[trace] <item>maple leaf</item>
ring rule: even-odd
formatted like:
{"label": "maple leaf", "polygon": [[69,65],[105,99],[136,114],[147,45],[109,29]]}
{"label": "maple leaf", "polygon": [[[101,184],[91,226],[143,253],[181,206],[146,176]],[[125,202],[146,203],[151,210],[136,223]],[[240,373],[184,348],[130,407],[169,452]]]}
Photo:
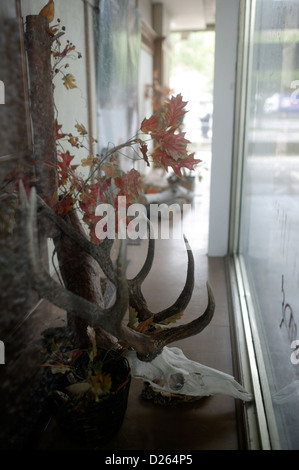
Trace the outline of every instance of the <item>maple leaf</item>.
{"label": "maple leaf", "polygon": [[134,328],[134,326],[138,321],[138,313],[133,307],[129,306],[129,320],[128,325],[129,327]]}
{"label": "maple leaf", "polygon": [[184,310],[160,322],[163,325],[168,325],[170,323],[174,323],[182,317],[184,313]]}
{"label": "maple leaf", "polygon": [[110,392],[112,384],[112,381],[110,373],[103,373],[99,376],[98,381],[100,391],[99,391],[101,395],[104,395]]}
{"label": "maple leaf", "polygon": [[160,117],[156,115],[152,115],[149,119],[145,118],[142,122],[141,125],[140,130],[145,133],[155,132],[158,131],[158,130],[160,126]]}
{"label": "maple leaf", "polygon": [[137,170],[133,169],[132,169],[127,173],[123,173],[121,177],[115,178],[115,182],[116,186],[120,189],[120,193],[117,194],[120,195],[126,195],[128,200],[130,200],[128,196],[132,195],[136,197],[137,196],[139,195],[140,189],[140,174]]}
{"label": "maple leaf", "polygon": [[177,127],[180,123],[180,119],[184,116],[187,111],[184,109],[187,103],[187,100],[186,102],[182,100],[182,95],[178,94],[176,97],[172,96],[170,101],[167,103],[166,108],[165,117],[164,115],[165,122],[167,127],[171,127],[175,126]]}
{"label": "maple leaf", "polygon": [[160,148],[156,148],[153,153],[152,156],[153,161],[157,164],[161,166],[167,171],[168,167],[175,163],[175,160],[174,160],[165,152]]}
{"label": "maple leaf", "polygon": [[188,157],[171,165],[175,173],[180,177],[182,177],[181,170],[183,168],[187,168],[190,170],[194,170],[194,166],[203,161],[199,159],[194,159],[194,153],[193,153],[188,156]]}
{"label": "maple leaf", "polygon": [[120,177],[121,175],[121,171],[116,161],[112,160],[109,162],[104,163],[101,168],[104,173],[106,178],[111,178]]}
{"label": "maple leaf", "polygon": [[80,134],[81,135],[86,135],[88,133],[84,125],[82,124],[78,124],[78,122],[75,126],[78,131]]}
{"label": "maple leaf", "polygon": [[68,140],[68,141],[72,146],[77,147],[78,145],[78,141],[79,141],[78,137],[74,137],[72,134],[69,139]]}
{"label": "maple leaf", "polygon": [[73,160],[74,156],[69,153],[69,151],[68,151],[64,153],[59,152],[60,160],[59,162],[58,160],[58,165],[62,168],[67,168],[69,167],[72,160]]}
{"label": "maple leaf", "polygon": [[143,158],[147,164],[147,166],[150,166],[149,159],[148,161],[148,156],[147,154],[148,148],[146,144],[142,143],[140,146],[140,150],[143,156]]}
{"label": "maple leaf", "polygon": [[55,208],[55,212],[59,214],[60,216],[64,216],[64,215],[72,210],[76,202],[76,201],[71,194],[67,194],[56,204]]}
{"label": "maple leaf", "polygon": [[55,128],[56,140],[58,140],[62,138],[66,137],[67,134],[61,133],[60,132],[61,127],[62,129],[62,125],[59,125],[57,122],[57,120],[55,120]]}
{"label": "maple leaf", "polygon": [[74,172],[78,165],[70,165],[71,161],[73,160],[74,156],[69,153],[69,151],[68,151],[64,153],[59,152],[57,153],[58,157],[58,161],[57,161],[59,169],[60,185],[65,185],[70,178],[70,177],[74,179],[76,176]]}
{"label": "maple leaf", "polygon": [[77,88],[77,85],[73,82],[75,82],[75,77],[71,74],[66,74],[62,79],[66,88],[69,89]]}
{"label": "maple leaf", "polygon": [[161,146],[165,152],[175,160],[177,160],[182,157],[186,155],[186,147],[190,140],[185,139],[185,133],[180,133],[176,134],[170,131],[165,133],[161,137],[161,141],[160,139]]}
{"label": "maple leaf", "polygon": [[128,184],[130,191],[131,192],[137,196],[139,195],[140,189],[140,174],[137,170],[133,169],[131,169],[128,174]]}
{"label": "maple leaf", "polygon": [[91,166],[95,161],[96,163],[97,159],[94,155],[88,155],[87,158],[83,158],[81,161],[81,166],[84,167]]}

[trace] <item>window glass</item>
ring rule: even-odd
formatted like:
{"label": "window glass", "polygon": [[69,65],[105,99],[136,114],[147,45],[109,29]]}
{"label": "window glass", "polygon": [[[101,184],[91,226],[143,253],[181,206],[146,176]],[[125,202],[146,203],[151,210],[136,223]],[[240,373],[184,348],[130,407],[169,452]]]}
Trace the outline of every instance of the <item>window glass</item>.
{"label": "window glass", "polygon": [[253,26],[250,41],[250,55],[247,82],[246,136],[244,150],[244,164],[239,251],[244,260],[255,312],[255,319],[260,339],[281,448],[299,449],[299,348],[299,309],[299,1],[257,0],[254,4]]}

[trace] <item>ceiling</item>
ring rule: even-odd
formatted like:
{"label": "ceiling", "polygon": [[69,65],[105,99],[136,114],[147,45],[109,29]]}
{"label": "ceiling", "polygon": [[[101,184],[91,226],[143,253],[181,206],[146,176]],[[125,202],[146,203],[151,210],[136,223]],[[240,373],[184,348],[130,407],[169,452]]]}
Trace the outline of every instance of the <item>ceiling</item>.
{"label": "ceiling", "polygon": [[216,0],[161,0],[157,1],[152,1],[152,3],[160,3],[164,4],[170,18],[170,26],[172,31],[189,31],[200,30],[213,29],[215,25],[215,6]]}

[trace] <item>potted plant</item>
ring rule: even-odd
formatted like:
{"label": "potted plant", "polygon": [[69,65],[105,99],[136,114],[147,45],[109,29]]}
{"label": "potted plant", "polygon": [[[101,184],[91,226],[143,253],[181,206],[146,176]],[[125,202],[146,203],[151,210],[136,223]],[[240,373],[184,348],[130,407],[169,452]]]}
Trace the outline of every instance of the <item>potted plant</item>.
{"label": "potted plant", "polygon": [[87,333],[91,345],[85,349],[81,348],[72,349],[66,348],[58,343],[52,342],[48,362],[43,365],[50,368],[51,374],[58,374],[57,386],[49,396],[49,407],[56,421],[63,432],[72,440],[85,447],[95,449],[107,443],[118,431],[122,424],[126,409],[131,380],[130,367],[127,359],[115,350],[99,349],[94,329],[88,326]]}

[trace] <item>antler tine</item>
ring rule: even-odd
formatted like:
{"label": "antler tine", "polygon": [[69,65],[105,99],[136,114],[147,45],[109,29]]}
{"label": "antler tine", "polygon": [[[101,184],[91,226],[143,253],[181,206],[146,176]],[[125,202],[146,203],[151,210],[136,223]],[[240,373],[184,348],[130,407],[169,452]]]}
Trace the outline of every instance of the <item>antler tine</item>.
{"label": "antler tine", "polygon": [[146,277],[149,273],[152,267],[155,251],[155,239],[149,235],[151,235],[151,223],[149,219],[147,219],[147,222],[149,238],[148,246],[147,255],[146,259],[141,269],[135,277],[128,282],[133,283],[143,284],[142,283]]}
{"label": "antler tine", "polygon": [[188,337],[193,336],[201,332],[210,322],[213,317],[215,309],[215,301],[213,293],[209,283],[207,283],[208,300],[208,304],[205,311],[201,316],[194,320],[186,324],[171,328],[163,330],[152,334],[158,344],[159,344],[162,349],[166,345],[172,342],[184,339]]}
{"label": "antler tine", "polygon": [[57,306],[67,311],[71,311],[88,321],[91,326],[98,326],[103,328],[108,332],[114,335],[121,330],[121,323],[128,306],[128,292],[124,273],[126,254],[126,244],[122,242],[117,262],[117,271],[116,282],[117,292],[115,304],[111,307],[107,309],[102,309],[97,305],[69,291],[54,281],[50,275],[43,269],[38,252],[36,217],[37,200],[35,188],[32,188],[28,205],[26,194],[20,189],[20,194],[21,202],[25,219],[25,229],[26,235],[29,270],[29,275],[32,286],[38,293],[43,298],[48,300]]}
{"label": "antler tine", "polygon": [[215,302],[213,293],[208,283],[207,282],[208,300],[208,304],[204,313],[198,318],[186,324],[156,332],[146,334],[142,334],[122,325],[121,332],[123,339],[134,348],[139,359],[145,362],[150,362],[158,355],[159,355],[165,346],[173,342],[181,340],[199,333],[209,324],[213,316],[215,308]]}
{"label": "antler tine", "polygon": [[91,242],[85,237],[84,237],[68,223],[51,209],[40,196],[37,195],[38,204],[43,208],[45,215],[58,225],[60,229],[75,241],[77,242],[80,247],[94,258],[98,263],[106,276],[110,281],[114,282],[114,274],[113,265],[110,257],[110,253],[113,242],[114,241],[107,238],[101,243],[97,245]]}
{"label": "antler tine", "polygon": [[[149,318],[154,314],[148,309],[146,301],[142,293],[141,286],[151,269],[153,263],[155,251],[155,239],[149,236],[148,240],[148,246],[146,259],[141,269],[137,275],[132,279],[128,281],[129,295],[130,306],[136,309],[138,315],[139,321],[143,321]],[[148,231],[150,228],[150,222],[148,219]]]}
{"label": "antler tine", "polygon": [[184,241],[187,249],[188,259],[188,266],[186,279],[184,287],[181,293],[174,304],[160,312],[154,314],[149,309],[141,290],[142,283],[151,269],[153,261],[155,245],[154,244],[154,239],[149,238],[148,251],[146,260],[141,270],[136,277],[128,282],[130,297],[130,304],[138,313],[139,321],[144,321],[153,316],[153,320],[156,324],[183,311],[189,303],[194,289],[194,259],[193,254],[186,236],[184,236]]}
{"label": "antler tine", "polygon": [[161,322],[164,320],[181,312],[186,308],[189,303],[192,296],[193,291],[194,287],[194,259],[192,251],[188,241],[184,234],[184,239],[187,251],[188,257],[188,263],[187,274],[185,284],[183,289],[180,295],[177,299],[173,305],[158,313],[154,315],[154,322],[157,323]]}

